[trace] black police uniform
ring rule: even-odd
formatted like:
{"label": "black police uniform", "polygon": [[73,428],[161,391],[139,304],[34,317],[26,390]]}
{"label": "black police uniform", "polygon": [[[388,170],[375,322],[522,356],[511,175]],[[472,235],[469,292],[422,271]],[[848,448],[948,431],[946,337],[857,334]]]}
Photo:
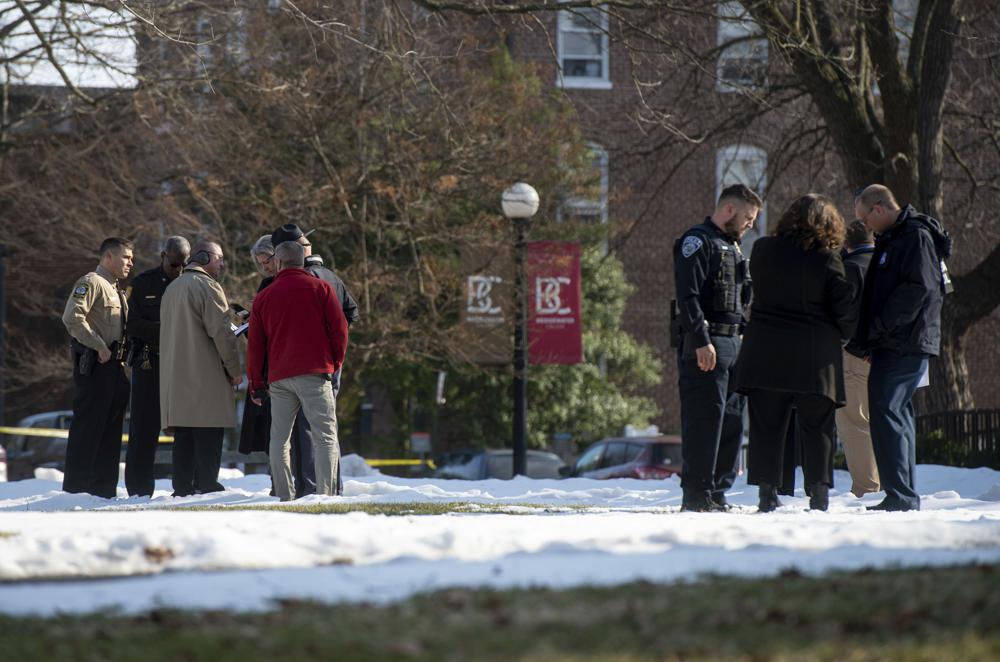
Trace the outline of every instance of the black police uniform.
{"label": "black police uniform", "polygon": [[161,266],[144,272],[133,279],[128,300],[130,314],[125,327],[132,344],[131,410],[129,428],[129,441],[126,452],[125,484],[130,496],[152,496],[154,489],[154,474],[155,456],[161,425],[159,399],[159,354],[160,306],[163,294],[171,280]]}
{"label": "black police uniform", "polygon": [[[745,397],[735,392],[735,365],[739,353],[745,310],[750,298],[749,264],[742,254],[738,241],[728,238],[708,217],[703,223],[690,229],[675,243],[674,252],[679,332],[678,364],[682,430],[682,471],[683,507],[692,510],[713,510],[726,503],[724,493],[734,482],[742,435]],[[697,366],[696,349],[710,344],[716,348],[717,358],[715,370],[704,372]]]}

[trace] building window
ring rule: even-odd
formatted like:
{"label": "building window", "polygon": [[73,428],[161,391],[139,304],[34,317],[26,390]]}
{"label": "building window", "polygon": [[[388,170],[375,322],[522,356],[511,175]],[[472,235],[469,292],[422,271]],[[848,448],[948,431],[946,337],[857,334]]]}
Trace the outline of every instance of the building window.
{"label": "building window", "polygon": [[581,186],[566,196],[557,213],[557,220],[562,221],[571,220],[579,222],[598,224],[608,223],[608,196],[609,168],[608,153],[597,144],[589,144],[590,170],[583,179]]}
{"label": "building window", "polygon": [[[745,145],[731,145],[718,150],[716,168],[716,201],[723,189],[734,184],[744,184],[756,192],[763,200],[766,187],[767,155],[765,151],[756,147]],[[743,253],[750,256],[754,240],[767,234],[767,207],[766,202],[760,211],[753,228],[747,232],[742,241]]]}
{"label": "building window", "polygon": [[763,33],[739,2],[727,2],[719,5],[717,43],[719,50],[717,65],[717,90],[725,92],[736,91],[742,88],[750,88],[761,87],[766,84],[768,57],[768,43],[766,39],[758,37]]}
{"label": "building window", "polygon": [[609,72],[608,37],[608,18],[606,12],[599,8],[581,8],[558,12],[557,49],[559,65],[559,77],[557,84],[567,88],[611,89]]}

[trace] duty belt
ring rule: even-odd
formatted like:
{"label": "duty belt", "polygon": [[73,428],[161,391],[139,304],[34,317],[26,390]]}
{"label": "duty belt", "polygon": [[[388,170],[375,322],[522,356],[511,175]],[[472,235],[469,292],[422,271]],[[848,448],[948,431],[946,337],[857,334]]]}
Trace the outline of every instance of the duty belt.
{"label": "duty belt", "polygon": [[741,324],[729,324],[705,321],[710,334],[710,335],[725,336],[731,337],[739,335],[741,332]]}

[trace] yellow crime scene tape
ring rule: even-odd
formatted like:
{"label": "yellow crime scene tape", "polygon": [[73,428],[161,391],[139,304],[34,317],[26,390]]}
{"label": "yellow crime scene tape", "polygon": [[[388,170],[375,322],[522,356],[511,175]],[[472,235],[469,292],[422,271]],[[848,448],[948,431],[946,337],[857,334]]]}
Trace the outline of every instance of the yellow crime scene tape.
{"label": "yellow crime scene tape", "polygon": [[[68,438],[69,430],[45,428],[28,428],[0,426],[0,435],[14,435],[44,437]],[[433,460],[409,459],[382,459],[374,458],[364,460],[368,465],[373,467],[384,466],[416,466],[425,465],[432,470],[437,468]],[[172,443],[175,439],[171,436],[161,435],[157,438],[159,443]],[[128,433],[124,433],[121,440],[128,444]]]}
{"label": "yellow crime scene tape", "polygon": [[[0,435],[14,435],[43,437],[68,438],[68,430],[61,429],[39,428],[28,428],[8,427],[0,426]],[[171,436],[161,435],[157,438],[159,443],[172,443],[175,439]],[[128,443],[128,433],[123,433],[122,438],[123,442]]]}

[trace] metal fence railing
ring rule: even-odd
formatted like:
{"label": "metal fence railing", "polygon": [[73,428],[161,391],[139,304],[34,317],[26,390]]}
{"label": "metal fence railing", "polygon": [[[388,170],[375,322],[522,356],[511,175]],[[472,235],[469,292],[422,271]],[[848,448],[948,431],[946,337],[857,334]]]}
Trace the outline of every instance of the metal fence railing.
{"label": "metal fence railing", "polygon": [[987,466],[1000,469],[1000,409],[980,409],[968,411],[949,411],[923,415],[917,417],[918,462],[931,462],[961,466]]}

